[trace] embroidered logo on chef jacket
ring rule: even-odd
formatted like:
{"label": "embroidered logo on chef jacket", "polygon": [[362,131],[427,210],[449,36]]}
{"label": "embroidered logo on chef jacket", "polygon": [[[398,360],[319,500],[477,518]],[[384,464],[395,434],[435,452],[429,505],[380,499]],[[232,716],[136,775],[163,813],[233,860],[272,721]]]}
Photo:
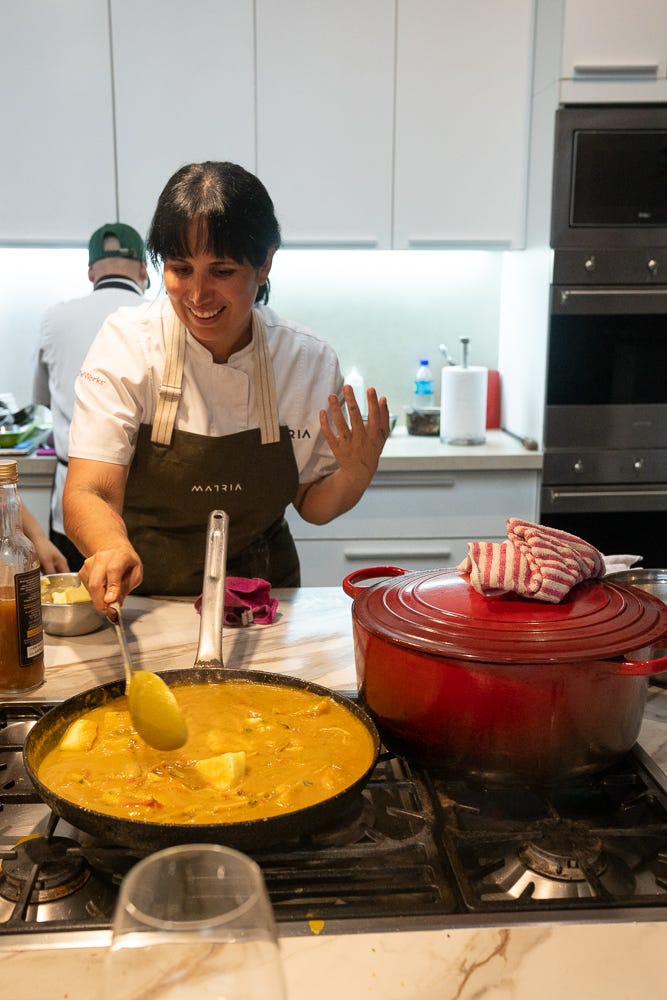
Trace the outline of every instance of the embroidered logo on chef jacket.
{"label": "embroidered logo on chef jacket", "polygon": [[241,492],[243,488],[239,482],[234,483],[193,484],[190,492],[199,493],[220,493]]}
{"label": "embroidered logo on chef jacket", "polygon": [[106,380],[98,375],[95,375],[91,372],[84,370],[79,370],[79,377],[88,381],[95,383],[99,385],[106,385]]}
{"label": "embroidered logo on chef jacket", "polygon": [[289,434],[291,439],[301,440],[310,439],[311,435],[310,431],[307,427],[302,429],[300,428],[294,429],[289,427]]}

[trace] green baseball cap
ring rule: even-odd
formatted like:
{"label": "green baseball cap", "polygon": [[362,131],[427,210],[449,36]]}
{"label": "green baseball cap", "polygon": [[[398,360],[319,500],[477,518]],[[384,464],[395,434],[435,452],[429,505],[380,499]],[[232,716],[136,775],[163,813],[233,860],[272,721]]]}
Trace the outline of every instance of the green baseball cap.
{"label": "green baseball cap", "polygon": [[[96,230],[91,237],[89,243],[89,266],[102,259],[116,257],[144,262],[146,262],[146,250],[144,241],[137,231],[129,225],[118,223],[108,223]],[[106,236],[114,236],[119,240],[120,249],[105,249],[104,244]]]}

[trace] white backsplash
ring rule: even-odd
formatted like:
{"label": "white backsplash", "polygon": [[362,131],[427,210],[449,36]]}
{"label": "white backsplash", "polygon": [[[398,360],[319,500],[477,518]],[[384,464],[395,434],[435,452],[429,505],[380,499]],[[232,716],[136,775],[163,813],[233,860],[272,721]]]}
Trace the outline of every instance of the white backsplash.
{"label": "white backsplash", "polygon": [[[403,423],[404,406],[410,402],[412,379],[421,357],[427,357],[436,372],[442,365],[439,345],[444,342],[457,361],[460,355],[459,336],[470,337],[470,363],[496,368],[503,253],[476,251],[387,251],[299,250],[283,249],[275,256],[271,276],[271,305],[279,314],[309,327],[336,348],[344,373],[356,364],[367,383],[388,397],[391,408]],[[86,294],[92,289],[87,277],[87,250],[67,248],[0,248],[0,272],[3,276],[3,290],[0,299],[0,392],[12,392],[21,407],[31,401],[32,377],[40,320],[45,308],[57,301]],[[150,295],[161,294],[159,279],[152,273]],[[435,381],[439,400],[439,376]]]}

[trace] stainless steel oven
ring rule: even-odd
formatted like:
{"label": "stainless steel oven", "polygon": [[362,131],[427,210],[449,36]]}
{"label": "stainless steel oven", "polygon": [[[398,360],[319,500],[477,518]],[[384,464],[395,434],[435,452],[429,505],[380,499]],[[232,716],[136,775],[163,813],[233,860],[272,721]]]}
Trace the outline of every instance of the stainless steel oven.
{"label": "stainless steel oven", "polygon": [[[645,566],[667,566],[667,285],[658,284],[658,275],[667,278],[667,250],[659,249],[649,255],[656,261],[656,281],[631,284],[632,269],[627,265],[624,282],[598,283],[597,266],[614,276],[623,266],[616,256],[608,264],[604,256],[556,251],[552,292],[546,387],[545,450],[541,504],[541,522],[581,535],[607,553],[635,553],[643,556]],[[626,261],[638,258],[641,252],[626,253]]]}
{"label": "stainless steel oven", "polygon": [[[626,553],[641,555],[645,566],[667,566],[667,240],[667,172],[661,183],[650,186],[651,220],[621,205],[622,193],[612,182],[620,183],[624,162],[632,164],[631,196],[640,205],[642,162],[653,174],[667,169],[667,142],[656,134],[667,129],[666,109],[625,108],[621,109],[560,109],[557,122],[552,231],[554,258],[546,374],[545,455],[541,495],[541,522],[586,538],[607,554]],[[648,141],[653,153],[639,153]],[[638,145],[631,156],[628,147],[635,139]]]}
{"label": "stainless steel oven", "polygon": [[551,245],[560,249],[571,248],[598,249],[667,246],[667,106],[659,104],[641,105],[605,105],[562,106],[556,113],[555,147],[551,229]]}

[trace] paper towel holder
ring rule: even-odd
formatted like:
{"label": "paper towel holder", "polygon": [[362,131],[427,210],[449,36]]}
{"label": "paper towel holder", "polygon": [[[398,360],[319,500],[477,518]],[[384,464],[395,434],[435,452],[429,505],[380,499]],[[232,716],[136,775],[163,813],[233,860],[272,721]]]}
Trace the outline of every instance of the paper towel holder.
{"label": "paper towel holder", "polygon": [[469,337],[463,335],[459,339],[462,350],[462,359],[460,367],[445,365],[442,370],[440,439],[443,444],[462,446],[483,445],[486,440],[486,418],[488,383],[488,369],[468,365]]}

